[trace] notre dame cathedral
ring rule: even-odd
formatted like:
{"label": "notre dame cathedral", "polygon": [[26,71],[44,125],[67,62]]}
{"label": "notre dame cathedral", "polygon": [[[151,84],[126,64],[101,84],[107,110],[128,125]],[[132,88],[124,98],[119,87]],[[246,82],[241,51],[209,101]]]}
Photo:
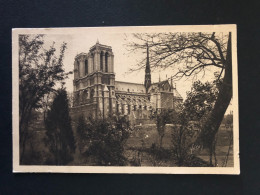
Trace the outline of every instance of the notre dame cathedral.
{"label": "notre dame cathedral", "polygon": [[147,56],[145,72],[144,84],[128,82],[118,81],[115,80],[114,64],[114,56],[111,46],[101,45],[98,41],[95,45],[91,47],[88,53],[80,53],[75,58],[74,67],[73,94],[74,98],[71,112],[74,117],[80,115],[105,118],[112,114],[117,114],[128,115],[129,118],[134,124],[149,121],[151,110],[171,109],[175,109],[183,100],[173,84],[172,80],[166,80],[152,83],[151,78],[151,73],[149,61],[149,49],[147,46]]}

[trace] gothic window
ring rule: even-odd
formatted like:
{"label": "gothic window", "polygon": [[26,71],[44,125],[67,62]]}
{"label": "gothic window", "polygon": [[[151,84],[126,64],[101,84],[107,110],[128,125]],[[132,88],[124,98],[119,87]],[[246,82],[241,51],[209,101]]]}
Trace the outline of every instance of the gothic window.
{"label": "gothic window", "polygon": [[116,109],[117,107],[117,113],[119,113],[119,105],[118,103]]}
{"label": "gothic window", "polygon": [[130,92],[130,89],[127,89],[128,92]]}
{"label": "gothic window", "polygon": [[94,89],[92,89],[90,95],[90,99],[93,99],[94,95]]}
{"label": "gothic window", "polygon": [[131,105],[128,105],[128,114],[130,114],[131,109]]}
{"label": "gothic window", "polygon": [[78,77],[80,77],[80,65],[79,61],[77,61],[77,65]]}
{"label": "gothic window", "polygon": [[88,60],[86,58],[85,63],[85,75],[89,74],[88,73]]}
{"label": "gothic window", "polygon": [[110,85],[110,81],[109,77],[104,76],[101,78],[102,84]]}
{"label": "gothic window", "polygon": [[95,63],[95,58],[93,53],[91,54],[93,65],[92,63],[93,67],[93,71],[94,71]]}
{"label": "gothic window", "polygon": [[93,85],[94,83],[94,78],[91,78],[90,83],[90,85]]}
{"label": "gothic window", "polygon": [[138,106],[134,105],[134,111],[136,111],[137,107]]}
{"label": "gothic window", "polygon": [[103,71],[103,50],[100,54],[100,70]]}
{"label": "gothic window", "polygon": [[108,53],[106,51],[105,58],[105,72],[108,72]]}
{"label": "gothic window", "polygon": [[121,105],[121,113],[124,114],[124,105]]}

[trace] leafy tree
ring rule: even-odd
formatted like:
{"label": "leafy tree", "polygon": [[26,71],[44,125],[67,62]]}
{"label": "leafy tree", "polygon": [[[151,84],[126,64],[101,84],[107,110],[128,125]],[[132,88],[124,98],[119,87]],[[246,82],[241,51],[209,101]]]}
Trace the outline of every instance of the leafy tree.
{"label": "leafy tree", "polygon": [[[220,86],[218,95],[214,106],[207,119],[204,123],[198,141],[202,143],[206,147],[210,148],[214,147],[215,136],[218,130],[224,115],[232,97],[232,77],[231,32],[227,34],[214,32],[212,33],[173,33],[137,34],[133,34],[135,41],[129,43],[128,47],[130,51],[142,50],[145,51],[148,43],[150,50],[150,62],[151,68],[172,68],[175,72],[172,76],[172,78],[192,77],[202,76],[207,73],[208,74],[207,68],[211,67],[219,71],[218,79],[223,77],[223,81]],[[138,66],[131,69],[132,71],[145,68],[145,58],[136,65]]]}
{"label": "leafy tree", "polygon": [[86,156],[93,156],[97,165],[106,166],[122,166],[126,164],[127,160],[124,155],[124,147],[127,140],[131,132],[130,123],[125,116],[114,115],[107,119],[94,119],[90,117],[85,128],[85,132],[82,137],[88,148],[86,152]]}
{"label": "leafy tree", "polygon": [[[174,132],[172,137],[173,149],[174,156],[177,161],[177,164],[180,166],[189,164],[191,147],[194,146],[196,139],[195,139],[197,135],[196,131],[200,131],[204,123],[207,119],[209,114],[212,110],[214,106],[218,94],[218,90],[216,82],[208,83],[210,82],[202,83],[197,81],[193,83],[191,91],[187,93],[187,97],[183,105],[182,110],[178,116],[178,124],[174,128]],[[215,147],[212,147],[210,153],[210,163],[212,166],[212,155],[215,151]]]}
{"label": "leafy tree", "polygon": [[28,137],[28,126],[30,122],[32,115],[32,110],[38,109],[42,107],[41,101],[45,95],[50,93],[53,89],[56,83],[61,81],[67,77],[68,73],[64,73],[63,65],[64,53],[66,49],[66,43],[61,44],[60,53],[58,57],[55,54],[56,50],[53,44],[48,50],[44,49],[44,35],[19,35],[19,124],[20,146],[20,161],[23,162],[24,155],[27,137]]}
{"label": "leafy tree", "polygon": [[57,91],[57,94],[50,109],[47,113],[47,117],[45,121],[46,131],[46,138],[45,142],[49,147],[51,152],[54,156],[56,166],[57,165],[64,165],[72,160],[72,153],[75,152],[75,143],[72,129],[71,124],[71,119],[69,115],[69,111],[67,94],[66,90],[62,88]]}
{"label": "leafy tree", "polygon": [[215,82],[210,83],[210,82],[203,83],[200,81],[195,81],[192,86],[192,87],[191,91],[187,92],[187,97],[183,105],[184,107],[183,117],[189,121],[199,121],[203,126],[203,122],[208,118],[208,115],[212,110],[216,101],[217,96],[219,91],[217,87],[216,86]]}

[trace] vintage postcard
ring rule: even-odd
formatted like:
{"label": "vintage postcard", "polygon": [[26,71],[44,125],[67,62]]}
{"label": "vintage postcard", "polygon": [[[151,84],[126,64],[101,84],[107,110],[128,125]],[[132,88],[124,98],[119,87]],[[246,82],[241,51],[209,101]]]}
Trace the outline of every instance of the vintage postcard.
{"label": "vintage postcard", "polygon": [[151,26],[76,28],[47,28],[13,29],[12,34],[13,125],[13,172],[48,172],[71,173],[110,173],[167,174],[239,174],[239,133],[237,51],[237,34],[236,25],[192,25],[190,26]]}

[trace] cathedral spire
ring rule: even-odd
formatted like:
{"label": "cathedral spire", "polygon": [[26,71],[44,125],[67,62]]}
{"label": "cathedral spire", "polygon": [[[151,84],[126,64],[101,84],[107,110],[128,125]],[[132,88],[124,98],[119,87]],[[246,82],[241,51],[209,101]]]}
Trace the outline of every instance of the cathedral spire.
{"label": "cathedral spire", "polygon": [[149,59],[149,50],[148,43],[146,43],[147,47],[147,57],[146,61],[145,76],[145,80],[144,84],[146,89],[146,93],[147,93],[149,88],[151,85],[151,73]]}

